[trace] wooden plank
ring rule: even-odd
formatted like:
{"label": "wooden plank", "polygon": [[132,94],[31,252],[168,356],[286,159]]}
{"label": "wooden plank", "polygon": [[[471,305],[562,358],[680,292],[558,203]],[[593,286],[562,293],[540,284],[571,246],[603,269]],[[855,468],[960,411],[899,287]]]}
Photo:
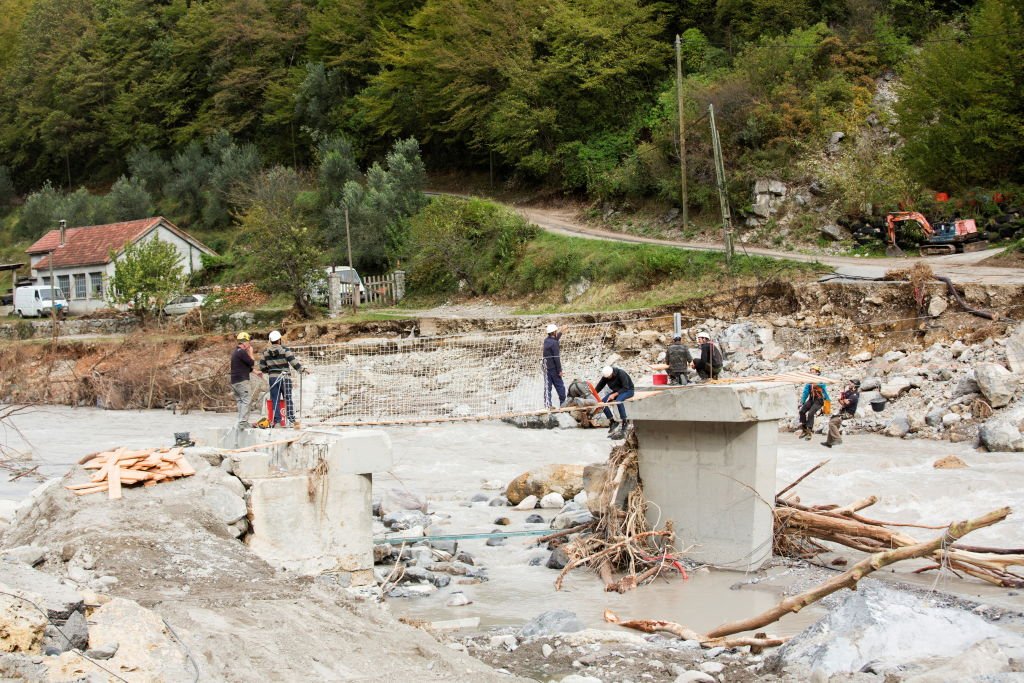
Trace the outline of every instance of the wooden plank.
{"label": "wooden plank", "polygon": [[178,466],[183,476],[191,476],[197,473],[196,471],[190,464],[183,455],[179,461],[178,459]]}
{"label": "wooden plank", "polygon": [[163,458],[162,454],[158,452],[153,452],[144,460],[140,463],[148,467],[153,467],[158,466],[161,462]]}
{"label": "wooden plank", "polygon": [[119,469],[119,477],[122,482],[129,483],[133,483],[149,479],[151,473],[147,472],[143,472],[132,470],[127,470]]}
{"label": "wooden plank", "polygon": [[107,486],[104,482],[104,484],[98,485],[88,489],[81,489],[73,491],[77,495],[88,495],[93,493],[97,493],[105,491],[109,488]]}
{"label": "wooden plank", "polygon": [[223,451],[224,454],[232,454],[262,449],[274,446],[289,444],[299,440],[301,437],[294,437],[288,439],[266,442],[245,447]]}
{"label": "wooden plank", "polygon": [[106,488],[106,483],[99,484],[92,482],[83,483],[68,485],[65,486],[66,489],[75,491],[76,490],[80,490],[91,489],[95,488],[100,487]]}
{"label": "wooden plank", "polygon": [[108,488],[109,499],[113,500],[122,498],[121,488],[120,469],[118,462],[114,460],[107,469],[108,476],[107,478],[109,489]]}
{"label": "wooden plank", "polygon": [[144,487],[149,487],[154,486],[158,483],[155,479],[146,480],[143,484]]}

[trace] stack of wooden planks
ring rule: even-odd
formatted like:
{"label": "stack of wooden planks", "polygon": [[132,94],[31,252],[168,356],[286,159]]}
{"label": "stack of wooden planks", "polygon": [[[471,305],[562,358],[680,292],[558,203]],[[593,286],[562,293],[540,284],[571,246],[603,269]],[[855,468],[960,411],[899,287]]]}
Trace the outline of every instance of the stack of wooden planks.
{"label": "stack of wooden planks", "polygon": [[110,499],[121,499],[121,486],[141,483],[145,486],[152,486],[161,481],[194,475],[196,471],[188,462],[180,447],[162,448],[151,448],[134,450],[121,447],[114,450],[90,454],[78,461],[87,470],[97,470],[87,482],[65,486],[77,495],[83,495],[107,491]]}

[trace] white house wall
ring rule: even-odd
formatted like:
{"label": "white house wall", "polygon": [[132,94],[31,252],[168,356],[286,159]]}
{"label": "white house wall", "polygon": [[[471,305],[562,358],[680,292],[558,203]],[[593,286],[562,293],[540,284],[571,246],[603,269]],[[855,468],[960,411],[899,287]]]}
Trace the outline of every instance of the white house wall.
{"label": "white house wall", "polygon": [[182,263],[187,274],[191,274],[202,269],[201,251],[192,244],[167,228],[161,223],[157,228],[147,233],[139,239],[140,243],[151,239],[155,236],[164,242],[168,242],[175,247],[182,258]]}
{"label": "white house wall", "polygon": [[[112,307],[105,297],[109,281],[114,275],[116,260],[112,263],[53,269],[53,275],[58,283],[60,276],[70,276],[70,291],[63,293],[68,297],[70,313],[76,315],[90,313],[100,309]],[[174,246],[181,257],[185,273],[189,274],[202,269],[201,255],[202,251],[161,224],[137,240],[141,243],[155,237]],[[42,285],[49,281],[50,273],[49,269],[35,270],[35,266],[45,255],[31,256],[32,274],[37,284]],[[104,297],[95,297],[92,293],[89,274],[102,271],[104,279]],[[74,275],[86,275],[86,298],[75,297]]]}

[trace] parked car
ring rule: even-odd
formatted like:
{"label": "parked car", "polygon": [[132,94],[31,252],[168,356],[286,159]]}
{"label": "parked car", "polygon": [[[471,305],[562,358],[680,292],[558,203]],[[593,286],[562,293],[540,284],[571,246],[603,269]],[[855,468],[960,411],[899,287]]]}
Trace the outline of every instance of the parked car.
{"label": "parked car", "polygon": [[68,308],[68,303],[60,288],[53,288],[49,285],[16,287],[14,298],[14,308],[17,315],[21,317],[51,316],[51,311],[56,312],[58,316],[66,315]]}
{"label": "parked car", "polygon": [[206,298],[206,295],[200,294],[191,294],[177,297],[167,304],[164,308],[165,315],[182,315],[190,311],[195,308],[202,306]]}
{"label": "parked car", "polygon": [[323,269],[324,275],[312,282],[309,288],[311,300],[322,305],[327,305],[329,301],[328,276],[333,272],[337,273],[342,284],[341,301],[343,305],[352,304],[351,291],[353,287],[345,287],[345,285],[358,285],[359,303],[366,302],[366,290],[361,277],[355,269],[347,266],[330,266]]}

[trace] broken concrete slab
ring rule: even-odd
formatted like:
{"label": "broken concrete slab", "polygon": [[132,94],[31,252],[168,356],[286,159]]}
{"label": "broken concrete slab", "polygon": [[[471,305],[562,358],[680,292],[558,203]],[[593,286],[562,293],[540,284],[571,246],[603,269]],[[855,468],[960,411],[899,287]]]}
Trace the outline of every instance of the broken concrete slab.
{"label": "broken concrete slab", "polygon": [[42,596],[42,602],[38,603],[45,609],[49,618],[56,621],[64,621],[74,612],[82,609],[83,599],[79,593],[49,574],[33,569],[23,564],[0,561],[0,582],[12,588]]}
{"label": "broken concrete slab", "polygon": [[48,621],[45,615],[32,605],[43,605],[45,600],[40,594],[22,590],[5,583],[0,583],[0,623],[3,627],[0,631],[0,652],[39,653]]}

